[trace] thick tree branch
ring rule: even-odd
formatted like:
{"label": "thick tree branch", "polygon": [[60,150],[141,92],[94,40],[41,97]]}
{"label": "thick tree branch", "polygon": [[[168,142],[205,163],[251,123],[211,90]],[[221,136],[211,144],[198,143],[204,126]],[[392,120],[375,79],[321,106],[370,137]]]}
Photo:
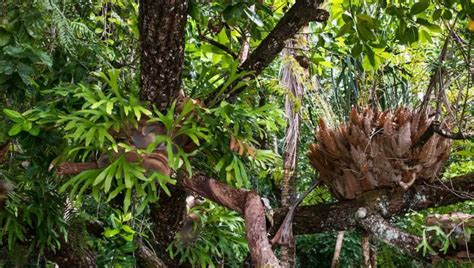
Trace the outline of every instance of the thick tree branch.
{"label": "thick tree branch", "polygon": [[255,75],[260,73],[265,67],[269,65],[278,54],[284,47],[286,40],[294,36],[301,27],[312,21],[324,22],[328,19],[329,15],[327,11],[318,8],[323,1],[317,0],[297,0],[296,2],[278,23],[270,33],[251,54],[248,58],[242,65],[242,69],[249,71],[253,71]]}
{"label": "thick tree branch", "polygon": [[[294,234],[307,234],[324,232],[329,231],[340,231],[357,229],[358,225],[353,216],[360,207],[365,207],[374,211],[386,218],[402,214],[410,210],[417,211],[432,207],[436,207],[448,205],[472,199],[474,192],[474,172],[466,175],[454,178],[449,182],[444,182],[439,181],[428,184],[421,184],[412,186],[406,192],[402,189],[390,190],[376,190],[365,194],[357,199],[349,201],[342,201],[331,204],[324,204],[309,206],[303,206],[296,209],[293,225]],[[280,226],[287,212],[286,208],[275,211],[275,226]]]}
{"label": "thick tree branch", "polygon": [[[266,67],[267,67],[284,47],[286,40],[294,36],[300,28],[312,21],[324,22],[328,19],[329,15],[327,11],[318,8],[323,1],[317,0],[298,0],[280,20],[274,28],[260,44],[249,56],[245,62],[241,66],[241,70],[252,72],[253,77],[257,75]],[[213,104],[217,103],[216,98],[220,99],[224,96],[231,99],[242,92],[245,88],[245,86],[233,91],[233,85],[227,88],[222,96],[217,96],[217,95],[221,88],[219,88],[205,100],[204,104]]]}
{"label": "thick tree branch", "polygon": [[204,197],[209,199],[221,205],[239,213],[244,217],[246,229],[246,235],[249,246],[250,253],[253,263],[257,267],[279,267],[279,263],[274,253],[268,240],[266,227],[264,207],[259,196],[255,192],[238,189],[233,188],[225,184],[209,178],[199,173],[194,173],[193,178],[188,178],[186,174],[182,174],[181,184],[188,189],[193,191]]}
{"label": "thick tree branch", "polygon": [[[400,229],[394,227],[389,223],[381,216],[375,213],[370,212],[366,208],[362,207],[358,209],[355,215],[353,215],[356,219],[360,227],[362,227],[368,234],[373,235],[379,239],[390,245],[394,246],[414,257],[423,258],[418,252],[416,248],[421,241],[421,238],[407,233]],[[369,256],[367,256],[366,264],[369,264]],[[366,252],[369,253],[369,248]]]}
{"label": "thick tree branch", "polygon": [[[170,196],[164,194],[160,196],[159,203],[152,204],[151,209],[151,218],[154,224],[153,229],[154,238],[153,242],[153,246],[159,258],[169,267],[177,267],[179,260],[177,259],[172,259],[166,249],[175,238],[181,228],[186,215],[186,192],[180,187],[169,185],[169,189],[172,195]],[[148,253],[144,251],[143,254]]]}

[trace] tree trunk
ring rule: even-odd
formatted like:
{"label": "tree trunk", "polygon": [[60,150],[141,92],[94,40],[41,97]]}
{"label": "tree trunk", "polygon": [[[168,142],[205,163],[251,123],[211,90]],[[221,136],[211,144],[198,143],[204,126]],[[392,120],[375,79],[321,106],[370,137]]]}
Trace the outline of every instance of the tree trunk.
{"label": "tree trunk", "polygon": [[[139,22],[141,57],[141,83],[140,98],[144,101],[149,101],[157,106],[159,110],[165,111],[177,97],[181,87],[181,74],[184,62],[185,28],[187,18],[188,0],[139,0]],[[176,268],[178,260],[171,260],[166,250],[168,246],[172,241],[180,227],[181,222],[185,214],[185,202],[186,192],[176,187],[170,187],[171,196],[167,196],[163,193],[160,197],[159,204],[152,207],[151,216],[155,225],[153,230],[155,237],[155,250],[166,264]]]}
{"label": "tree trunk", "polygon": [[179,187],[173,186],[168,186],[172,196],[168,196],[162,192],[158,202],[160,203],[151,206],[151,217],[154,224],[153,230],[154,238],[154,247],[156,252],[164,263],[170,267],[175,267],[179,264],[179,259],[171,259],[169,254],[166,250],[175,237],[177,232],[179,231],[182,225],[182,222],[186,214],[186,205],[185,201],[186,197],[186,192]]}
{"label": "tree trunk", "polygon": [[[302,74],[307,77],[307,70],[300,72],[295,72],[295,68],[301,68],[294,58],[295,54],[293,47],[301,48],[300,42],[293,40],[288,40],[286,43],[287,48],[283,50],[285,64],[282,71],[281,84],[288,89],[285,100],[285,111],[288,123],[285,136],[284,155],[284,161],[283,163],[284,173],[281,184],[281,203],[282,207],[290,207],[296,188],[296,177],[297,155],[300,132],[300,117],[299,108],[303,99],[304,89],[304,85],[300,83],[308,78],[306,77],[298,77],[297,74]],[[290,233],[289,245],[281,245],[281,263],[282,267],[294,267],[296,255],[295,250],[295,241],[293,235]]]}
{"label": "tree trunk", "polygon": [[147,100],[157,105],[160,110],[165,110],[176,98],[181,87],[181,75],[184,58],[185,32],[184,33],[187,17],[188,0],[140,0],[139,5],[139,23],[141,55],[141,87],[140,96],[142,100]]}

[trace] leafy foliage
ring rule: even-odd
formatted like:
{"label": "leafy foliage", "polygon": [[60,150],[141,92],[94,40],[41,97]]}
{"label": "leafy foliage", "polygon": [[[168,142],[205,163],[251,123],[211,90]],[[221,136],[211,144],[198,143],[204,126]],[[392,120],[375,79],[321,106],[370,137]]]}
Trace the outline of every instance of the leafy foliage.
{"label": "leafy foliage", "polygon": [[[250,35],[249,44],[253,50],[274,27],[293,2],[284,0],[248,1],[190,1],[186,37],[183,90],[191,98],[202,101],[213,96],[205,108],[188,101],[180,108],[177,102],[165,114],[139,99],[138,3],[127,0],[97,1],[69,0],[7,1],[0,4],[0,148],[7,144],[5,157],[0,154],[0,179],[12,185],[5,208],[0,214],[0,264],[6,266],[47,265],[73,235],[88,234],[86,246],[98,251],[97,265],[129,267],[136,264],[137,239],[142,239],[146,245],[154,244],[150,216],[162,196],[170,194],[170,186],[177,182],[173,172],[200,170],[235,187],[251,189],[269,198],[275,207],[279,202],[279,182],[283,172],[282,151],[286,126],[283,105],[286,89],[279,84],[279,65],[289,60],[278,58],[257,79],[248,79],[252,74],[239,69],[238,55],[246,35]],[[313,130],[321,117],[333,125],[346,120],[351,107],[370,106],[381,110],[419,105],[433,73],[441,68],[454,77],[446,85],[446,101],[461,100],[450,112],[444,105],[439,114],[458,116],[453,130],[472,129],[472,122],[460,119],[473,118],[471,70],[474,6],[467,0],[399,1],[369,0],[330,0],[323,5],[332,15],[325,24],[309,24],[307,31],[309,49],[294,52],[309,59],[310,81],[304,81],[307,92],[298,107],[302,114],[301,137],[298,153],[298,191],[303,192],[316,177],[305,156],[307,145],[314,140]],[[197,217],[192,228],[198,235],[186,244],[179,235],[161,256],[168,254],[184,263],[202,267],[239,266],[247,254],[243,220],[236,214],[206,200],[187,213]],[[335,234],[325,233],[298,238],[298,257],[301,267],[329,266],[334,248]],[[472,211],[472,201],[461,204],[414,213],[398,219],[399,226],[422,237],[431,231],[437,231],[443,250],[449,245],[449,237],[435,228],[424,228],[427,214],[455,211]],[[473,141],[456,142],[442,180],[473,171]],[[145,170],[140,162],[127,162],[126,153],[149,154],[158,147],[166,151],[169,166],[173,171],[171,176]],[[128,132],[138,127],[143,121],[163,125],[165,129],[147,148],[136,148],[126,138]],[[83,172],[71,178],[55,175],[55,169],[64,161],[84,162],[97,161],[102,156],[109,160],[108,165]],[[361,261],[359,234],[346,235],[342,251],[341,266],[350,266]],[[389,267],[418,265],[394,249],[378,243],[380,265]],[[318,188],[305,200],[304,204],[320,204],[335,201],[325,186]],[[195,144],[196,150],[189,152],[177,145],[175,139],[181,134]],[[102,234],[94,236],[83,226],[92,221],[99,221],[105,229]],[[447,36],[456,36],[449,45],[449,55],[443,63],[438,59]],[[223,101],[225,89],[244,90],[235,99]],[[70,212],[78,214],[79,230],[71,227],[74,222],[65,215]],[[430,244],[424,239],[419,249],[430,252]]]}
{"label": "leafy foliage", "polygon": [[[188,213],[195,216],[192,229],[191,234],[184,233],[180,233],[172,244],[167,248],[172,257],[180,256],[180,262],[185,262],[197,267],[214,267],[218,264],[228,267],[239,267],[241,263],[247,255],[247,244],[244,235],[244,223],[242,218],[236,213],[216,205],[209,201],[205,201],[199,205],[192,208]],[[185,238],[182,236],[189,236]]]}

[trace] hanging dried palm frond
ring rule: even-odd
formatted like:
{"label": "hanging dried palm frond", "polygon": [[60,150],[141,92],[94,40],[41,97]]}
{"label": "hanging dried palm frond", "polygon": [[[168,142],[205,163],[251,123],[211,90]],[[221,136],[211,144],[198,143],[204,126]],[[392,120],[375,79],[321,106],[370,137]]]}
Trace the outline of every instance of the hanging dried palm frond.
{"label": "hanging dried palm frond", "polygon": [[308,156],[313,167],[319,171],[321,179],[339,199],[352,199],[364,192],[382,187],[393,187],[398,185],[406,189],[412,185],[416,180],[430,180],[438,174],[448,156],[450,147],[450,141],[436,134],[421,142],[423,134],[427,131],[432,121],[427,112],[420,112],[405,108],[400,108],[394,111],[388,110],[380,113],[367,108],[363,113],[358,113],[353,107],[349,122],[332,129],[327,126],[324,120],[320,119],[320,127],[316,134],[318,143],[311,144]]}

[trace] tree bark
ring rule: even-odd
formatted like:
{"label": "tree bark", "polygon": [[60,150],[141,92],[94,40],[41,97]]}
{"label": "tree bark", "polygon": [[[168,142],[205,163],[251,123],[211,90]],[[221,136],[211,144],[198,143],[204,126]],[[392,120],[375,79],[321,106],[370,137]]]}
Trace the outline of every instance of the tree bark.
{"label": "tree bark", "polygon": [[158,204],[153,204],[151,208],[151,218],[154,224],[153,230],[154,238],[154,245],[155,250],[159,256],[158,257],[167,265],[171,267],[175,267],[179,264],[179,259],[171,259],[167,251],[167,248],[174,239],[177,233],[180,229],[183,221],[186,215],[186,205],[185,201],[186,197],[186,192],[178,186],[168,186],[172,196],[168,196],[162,192],[158,202]]}
{"label": "tree bark", "polygon": [[160,110],[165,110],[176,98],[181,87],[181,74],[184,60],[185,28],[187,18],[188,0],[139,0],[139,23],[140,37],[141,59],[141,87],[140,96],[142,100],[147,100],[157,105]]}
{"label": "tree bark", "polygon": [[323,1],[315,0],[297,0],[296,2],[288,11],[269,34],[251,54],[247,60],[242,65],[242,69],[254,72],[255,75],[259,74],[265,67],[269,65],[278,54],[284,47],[285,41],[292,37],[298,32],[301,27],[312,21],[325,22],[328,18],[330,14],[326,11],[318,8]]}
{"label": "tree bark", "polygon": [[[306,68],[301,73],[303,77],[298,77],[295,68],[300,68],[296,63],[294,59],[295,54],[293,48],[300,48],[298,40],[294,39],[286,41],[287,48],[283,50],[283,54],[286,58],[285,63],[282,68],[282,75],[280,82],[287,90],[285,100],[285,112],[287,119],[287,127],[285,135],[285,139],[283,161],[283,177],[281,183],[281,206],[288,208],[294,200],[293,199],[296,189],[297,154],[300,135],[300,118],[299,108],[303,100],[304,86],[300,81],[304,81],[308,79],[308,74]],[[292,225],[290,222],[288,245],[282,245],[280,250],[281,254],[281,263],[282,267],[294,267],[296,256],[296,246],[294,237],[292,233]]]}
{"label": "tree bark", "polygon": [[390,245],[394,246],[414,257],[424,259],[424,257],[418,252],[416,248],[421,241],[421,238],[407,233],[400,229],[394,227],[381,216],[365,209],[360,207],[359,211],[362,209],[366,211],[362,216],[358,211],[356,218],[359,224],[367,233],[363,235],[362,243],[363,251],[364,267],[371,267],[370,260],[370,251],[369,234],[370,234]]}
{"label": "tree bark", "polygon": [[[358,224],[355,219],[354,215],[360,207],[365,207],[381,214],[384,218],[388,218],[405,213],[410,210],[417,211],[432,207],[444,206],[472,199],[474,195],[474,172],[466,175],[460,176],[453,178],[448,182],[437,181],[430,184],[421,184],[412,186],[406,192],[402,189],[388,190],[377,190],[369,192],[357,199],[349,201],[342,201],[331,204],[322,204],[310,206],[304,206],[296,208],[295,217],[293,223],[293,230],[296,235],[301,234],[309,234],[330,231],[336,231],[353,230],[357,228]],[[286,209],[277,209],[274,216],[275,224],[277,228],[283,220],[286,214]]]}
{"label": "tree bark", "polygon": [[[139,0],[139,23],[141,58],[141,83],[140,96],[141,100],[150,102],[157,105],[158,109],[162,111],[166,110],[177,97],[181,88],[181,75],[184,61],[185,29],[187,18],[188,0]],[[168,265],[173,267],[177,266],[177,260],[172,260],[166,250],[168,246],[172,241],[180,227],[181,222],[185,214],[185,191],[176,187],[170,187],[171,196],[161,195],[159,204],[152,206],[151,216],[154,223],[155,250],[161,259]],[[147,255],[148,251],[141,251],[137,253]]]}
{"label": "tree bark", "polygon": [[136,253],[137,263],[138,267],[147,268],[163,268],[167,267],[165,263],[159,258],[156,255],[156,254],[139,239],[139,240],[136,241],[138,249],[137,249]]}

